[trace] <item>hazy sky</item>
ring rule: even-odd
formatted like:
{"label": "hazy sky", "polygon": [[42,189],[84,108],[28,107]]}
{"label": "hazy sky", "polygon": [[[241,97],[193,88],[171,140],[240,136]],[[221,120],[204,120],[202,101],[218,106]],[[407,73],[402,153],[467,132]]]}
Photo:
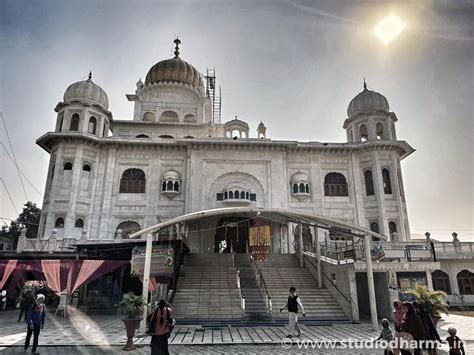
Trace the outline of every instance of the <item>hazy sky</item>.
{"label": "hazy sky", "polygon": [[[284,0],[266,1],[71,1],[0,1],[1,55],[0,109],[4,115],[20,168],[43,194],[49,155],[35,144],[35,140],[48,131],[54,130],[55,114],[53,110],[69,84],[85,79],[91,67],[94,81],[107,91],[114,119],[132,119],[133,103],[127,101],[125,94],[134,92],[137,79],[144,79],[149,68],[158,61],[172,56],[173,40],[177,34],[182,41],[181,56],[205,74],[206,67],[215,67],[223,98],[223,122],[236,116],[250,123],[253,136],[260,119],[267,125],[269,138],[309,141],[344,142],[346,135],[342,127],[348,103],[362,88],[362,78],[366,77],[369,88],[384,94],[400,120],[396,123],[398,137],[410,143],[417,151],[402,162],[411,229],[413,233],[431,232],[435,238],[450,239],[451,231],[457,231],[461,240],[473,240],[473,204],[474,176],[473,172],[474,50],[474,1],[402,1],[398,2],[333,0],[321,1]],[[390,13],[400,17],[408,24],[401,36],[387,46],[378,40],[371,31],[378,20]],[[26,199],[14,165],[0,145],[2,177],[19,212]],[[13,218],[17,216],[1,183],[1,217]],[[25,182],[27,195],[41,206],[43,197]],[[4,126],[0,123],[0,141],[9,148]]]}

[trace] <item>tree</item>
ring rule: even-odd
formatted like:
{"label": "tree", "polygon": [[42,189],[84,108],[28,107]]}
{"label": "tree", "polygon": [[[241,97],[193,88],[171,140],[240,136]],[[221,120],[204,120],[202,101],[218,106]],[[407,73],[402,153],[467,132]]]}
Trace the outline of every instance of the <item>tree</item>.
{"label": "tree", "polygon": [[29,201],[24,205],[23,211],[20,214],[16,221],[18,224],[27,229],[26,234],[26,238],[37,238],[39,224],[41,213],[41,209],[37,207],[36,203]]}

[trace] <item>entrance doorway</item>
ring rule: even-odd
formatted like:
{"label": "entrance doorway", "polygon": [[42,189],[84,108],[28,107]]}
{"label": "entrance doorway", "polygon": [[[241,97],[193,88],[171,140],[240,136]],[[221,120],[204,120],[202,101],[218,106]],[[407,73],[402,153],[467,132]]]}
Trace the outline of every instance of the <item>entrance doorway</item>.
{"label": "entrance doorway", "polygon": [[[242,217],[226,217],[219,219],[219,220],[216,226],[216,232],[214,240],[214,252],[219,253],[222,246],[225,246],[222,251],[224,253],[229,253],[233,252],[238,253],[246,253],[248,248],[248,239],[249,227],[253,227],[254,221],[252,220],[248,220]],[[224,241],[226,243],[220,243]]]}

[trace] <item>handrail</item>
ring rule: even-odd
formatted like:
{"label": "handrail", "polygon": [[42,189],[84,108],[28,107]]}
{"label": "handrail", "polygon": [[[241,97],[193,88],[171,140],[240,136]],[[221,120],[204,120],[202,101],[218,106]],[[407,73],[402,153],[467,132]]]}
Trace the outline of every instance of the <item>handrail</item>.
{"label": "handrail", "polygon": [[240,272],[241,271],[237,270],[236,279],[237,283],[237,287],[239,291],[239,295],[241,302],[241,307],[243,311],[244,314],[245,312],[245,298],[242,293],[240,281]]}
{"label": "handrail", "polygon": [[272,299],[269,293],[267,288],[266,283],[261,270],[253,260],[252,261],[253,266],[254,264],[254,268],[257,272],[258,278],[258,282],[260,287],[264,292],[265,303],[269,313],[271,316],[272,310]]}

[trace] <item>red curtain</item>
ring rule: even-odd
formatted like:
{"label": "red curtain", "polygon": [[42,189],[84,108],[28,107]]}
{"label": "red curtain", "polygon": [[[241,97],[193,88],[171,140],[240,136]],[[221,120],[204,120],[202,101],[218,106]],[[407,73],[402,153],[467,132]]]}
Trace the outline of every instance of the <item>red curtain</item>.
{"label": "red curtain", "polygon": [[11,274],[15,269],[18,262],[18,260],[9,260],[5,267],[2,279],[0,282],[0,291],[4,287],[8,279]]}
{"label": "red curtain", "polygon": [[[157,289],[157,282],[155,277],[154,276],[150,276],[149,285],[149,292],[155,292]],[[142,283],[143,283],[143,277],[141,277],[139,278]]]}
{"label": "red curtain", "polygon": [[42,269],[47,282],[50,289],[52,289],[59,296],[62,289],[61,288],[61,260],[41,260]]}
{"label": "red curtain", "polygon": [[101,267],[104,262],[104,260],[84,260],[81,266],[77,275],[77,279],[75,281],[74,286],[71,291],[71,293],[72,293],[81,286],[90,278],[92,277],[97,270]]}

